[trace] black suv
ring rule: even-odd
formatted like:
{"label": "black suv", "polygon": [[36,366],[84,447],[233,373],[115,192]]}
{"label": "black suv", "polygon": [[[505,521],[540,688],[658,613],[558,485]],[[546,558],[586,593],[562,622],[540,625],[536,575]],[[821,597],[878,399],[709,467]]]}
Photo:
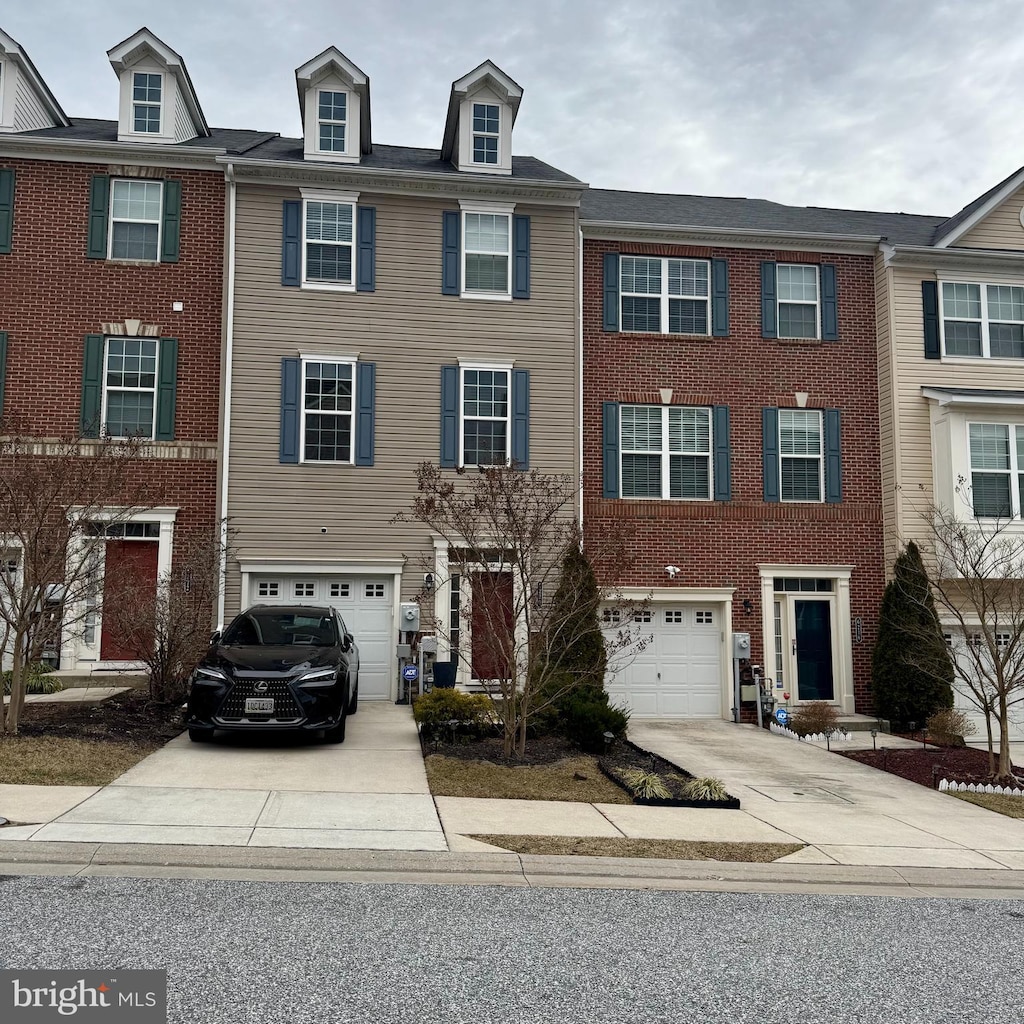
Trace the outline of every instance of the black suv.
{"label": "black suv", "polygon": [[211,739],[216,729],[235,730],[287,729],[322,730],[328,743],[344,741],[347,715],[356,714],[358,695],[358,648],[337,611],[329,606],[285,605],[256,605],[244,611],[233,620],[223,634],[214,633],[209,651],[193,672],[185,719],[190,739],[199,743]]}

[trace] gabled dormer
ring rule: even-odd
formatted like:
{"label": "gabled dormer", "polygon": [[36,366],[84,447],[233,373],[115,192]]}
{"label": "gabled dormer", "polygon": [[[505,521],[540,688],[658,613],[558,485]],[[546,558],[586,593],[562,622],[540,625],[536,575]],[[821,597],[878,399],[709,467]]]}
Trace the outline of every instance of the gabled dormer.
{"label": "gabled dormer", "polygon": [[28,55],[17,42],[0,30],[0,133],[10,133],[62,126],[69,126],[70,122],[32,63]]}
{"label": "gabled dormer", "polygon": [[453,81],[442,147],[442,158],[450,161],[461,171],[473,171],[491,174],[512,174],[511,138],[513,126],[522,97],[522,88],[488,59],[460,80]]}
{"label": "gabled dormer", "polygon": [[303,122],[305,159],[350,163],[358,163],[361,155],[371,153],[369,78],[336,48],[332,46],[296,70],[296,81]]}
{"label": "gabled dormer", "polygon": [[184,142],[197,137],[208,137],[210,133],[182,57],[144,27],[109,51],[108,57],[120,83],[118,127],[118,141],[169,144]]}

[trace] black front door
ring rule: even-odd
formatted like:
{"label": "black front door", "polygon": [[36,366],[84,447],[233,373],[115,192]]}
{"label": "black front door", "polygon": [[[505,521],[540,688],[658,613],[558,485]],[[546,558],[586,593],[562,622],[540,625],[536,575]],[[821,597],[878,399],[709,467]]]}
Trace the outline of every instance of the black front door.
{"label": "black front door", "polygon": [[801,701],[821,700],[831,702],[834,698],[834,688],[831,625],[831,601],[799,599],[794,599],[797,673],[797,698]]}

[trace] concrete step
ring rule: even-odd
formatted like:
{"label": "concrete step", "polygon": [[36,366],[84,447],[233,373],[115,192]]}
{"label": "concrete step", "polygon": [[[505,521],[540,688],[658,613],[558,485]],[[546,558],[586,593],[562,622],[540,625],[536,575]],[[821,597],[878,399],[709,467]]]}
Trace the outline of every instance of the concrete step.
{"label": "concrete step", "polygon": [[121,671],[115,670],[97,670],[82,669],[78,670],[57,670],[49,675],[60,681],[64,688],[95,687],[126,687],[143,688],[149,685],[149,672],[136,670]]}
{"label": "concrete step", "polygon": [[881,735],[890,733],[890,723],[883,719],[881,720],[875,717],[858,714],[840,715],[838,720],[841,728],[848,732],[869,732],[873,729],[877,729]]}

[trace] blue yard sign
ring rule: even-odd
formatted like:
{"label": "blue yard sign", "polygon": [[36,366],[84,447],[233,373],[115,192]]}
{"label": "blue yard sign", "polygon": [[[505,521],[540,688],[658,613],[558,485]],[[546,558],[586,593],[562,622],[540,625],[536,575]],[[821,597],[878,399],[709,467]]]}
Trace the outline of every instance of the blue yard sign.
{"label": "blue yard sign", "polygon": [[402,676],[405,681],[410,682],[414,682],[418,679],[419,671],[417,666],[411,664],[405,666],[402,671]]}
{"label": "blue yard sign", "polygon": [[775,711],[775,719],[780,726],[785,726],[789,719],[790,715],[788,709],[781,707]]}

